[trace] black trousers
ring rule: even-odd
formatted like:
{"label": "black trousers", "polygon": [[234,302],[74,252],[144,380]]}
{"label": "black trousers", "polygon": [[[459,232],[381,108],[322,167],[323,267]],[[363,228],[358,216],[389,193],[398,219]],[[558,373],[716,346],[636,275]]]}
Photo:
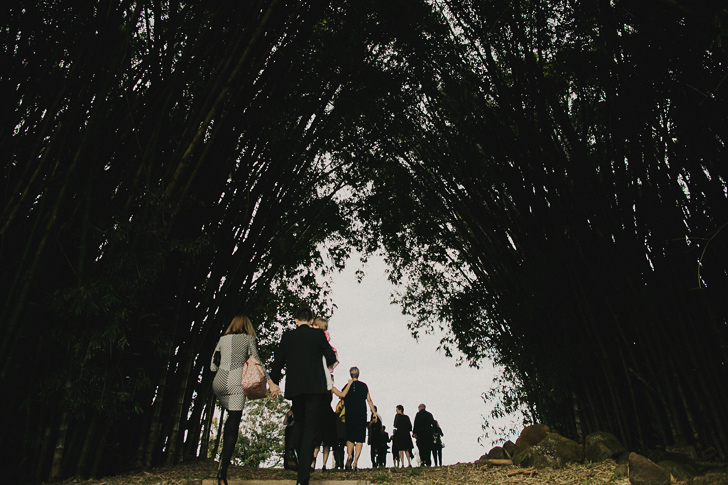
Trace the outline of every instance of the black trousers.
{"label": "black trousers", "polygon": [[308,484],[311,471],[310,466],[313,460],[313,455],[319,429],[324,417],[324,411],[330,400],[329,393],[318,393],[314,394],[303,394],[292,398],[292,410],[295,417],[295,421],[291,435],[292,447],[298,451],[298,468],[297,481],[301,484]]}
{"label": "black trousers", "polygon": [[417,445],[419,452],[421,464],[425,466],[431,466],[431,451],[433,443],[431,439],[421,438],[417,438]]}
{"label": "black trousers", "polygon": [[442,467],[442,446],[434,445],[433,446],[432,451],[433,461],[435,466],[438,466],[438,462],[440,467],[441,465]]}
{"label": "black trousers", "polygon": [[377,456],[377,465],[382,467],[386,467],[386,462],[388,451],[388,447],[386,443],[383,443],[379,445]]}
{"label": "black trousers", "polygon": [[379,449],[377,444],[370,444],[370,459],[373,467],[376,467],[378,464],[378,457]]}
{"label": "black trousers", "polygon": [[335,467],[342,469],[344,468],[344,463],[346,444],[346,438],[338,438],[333,450],[335,463]]}

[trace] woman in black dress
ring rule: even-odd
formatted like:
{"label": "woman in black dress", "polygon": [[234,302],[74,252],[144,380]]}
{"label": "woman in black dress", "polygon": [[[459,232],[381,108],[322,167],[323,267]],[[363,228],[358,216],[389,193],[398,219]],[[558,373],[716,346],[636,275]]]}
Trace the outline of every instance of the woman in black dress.
{"label": "woman in black dress", "polygon": [[404,414],[404,407],[401,405],[396,405],[396,413],[393,426],[395,428],[394,437],[396,446],[399,451],[399,461],[402,467],[404,466],[404,456],[407,457],[408,466],[411,467],[410,451],[414,446],[411,437],[412,425],[409,417]]}
{"label": "woman in black dress", "polygon": [[374,413],[374,405],[370,396],[368,387],[365,383],[358,380],[359,376],[359,369],[353,366],[350,370],[351,378],[343,390],[339,392],[333,388],[333,392],[338,396],[344,398],[346,413],[346,422],[347,458],[345,469],[358,469],[358,460],[364,443],[366,438],[367,420],[367,413],[366,406],[369,405],[370,410]]}

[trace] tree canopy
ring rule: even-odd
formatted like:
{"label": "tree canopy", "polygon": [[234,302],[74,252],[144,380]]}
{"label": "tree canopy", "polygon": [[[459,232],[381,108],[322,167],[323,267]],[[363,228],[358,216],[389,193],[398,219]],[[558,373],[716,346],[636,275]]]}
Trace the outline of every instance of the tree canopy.
{"label": "tree canopy", "polygon": [[503,367],[508,388],[494,391],[506,401],[506,408],[526,407],[533,418],[577,439],[590,431],[610,429],[632,448],[692,443],[705,458],[727,455],[722,408],[728,398],[725,387],[727,251],[726,97],[722,88],[727,75],[722,26],[727,12],[716,4],[688,10],[656,1],[638,7],[622,2],[577,5],[573,2],[447,2],[438,2],[453,31],[458,59],[432,57],[430,68],[438,89],[423,90],[420,102],[398,120],[404,129],[377,133],[377,139],[399,163],[383,169],[386,175],[371,193],[372,223],[382,236],[396,280],[410,283],[397,299],[414,318],[413,331],[427,331],[440,324],[447,330],[444,349],[459,348],[472,364],[487,356]]}
{"label": "tree canopy", "polygon": [[268,358],[293,306],[306,302],[323,315],[335,310],[324,277],[341,268],[352,248],[385,253],[414,333],[442,326],[446,352],[458,348],[473,365],[488,357],[505,369],[502,397],[507,407],[524,406],[537,419],[574,438],[591,431],[612,430],[630,447],[691,442],[707,457],[728,454],[725,417],[728,262],[726,52],[724,46],[727,10],[720,2],[614,2],[433,0],[310,2],[283,0],[196,2],[165,1],[79,2],[5,2],[2,8],[3,111],[0,139],[3,192],[0,226],[2,380],[3,456],[38,478],[102,474],[206,455],[215,404],[207,363],[215,342],[236,311],[246,311],[257,325],[262,356]]}

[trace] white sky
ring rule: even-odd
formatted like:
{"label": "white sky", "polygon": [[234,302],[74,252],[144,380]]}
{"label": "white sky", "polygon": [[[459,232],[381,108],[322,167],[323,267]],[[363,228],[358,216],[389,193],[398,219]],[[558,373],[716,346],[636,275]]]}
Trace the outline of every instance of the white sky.
{"label": "white sky", "polygon": [[[333,299],[338,308],[328,323],[332,345],[337,349],[340,363],[335,370],[335,385],[341,389],[349,377],[348,369],[352,366],[360,367],[360,380],[367,384],[372,398],[390,434],[397,404],[402,404],[413,422],[419,404],[424,403],[443,429],[444,437],[443,461],[445,465],[475,461],[493,447],[512,437],[497,438],[498,442],[485,442],[482,447],[477,441],[482,435],[483,416],[489,414],[490,410],[480,395],[490,388],[495,371],[489,363],[483,363],[480,369],[455,366],[455,358],[447,358],[443,353],[436,351],[440,337],[423,335],[417,343],[406,328],[408,317],[403,315],[399,307],[390,304],[390,296],[395,289],[385,276],[386,264],[380,259],[372,258],[363,269],[366,275],[361,283],[356,282],[355,270],[362,266],[358,258],[350,260],[345,271],[333,277]],[[365,444],[359,467],[370,467],[369,446]],[[391,453],[386,464],[392,466]]]}

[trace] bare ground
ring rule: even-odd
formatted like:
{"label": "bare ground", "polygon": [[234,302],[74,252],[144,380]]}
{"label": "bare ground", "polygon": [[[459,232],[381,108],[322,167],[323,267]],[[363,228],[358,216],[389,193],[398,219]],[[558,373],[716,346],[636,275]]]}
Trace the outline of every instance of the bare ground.
{"label": "bare ground", "polygon": [[[427,468],[410,468],[362,469],[356,472],[332,471],[321,472],[319,469],[312,474],[312,481],[325,479],[336,480],[368,480],[377,485],[429,485],[452,484],[469,485],[512,484],[533,485],[548,484],[552,485],[569,484],[596,485],[606,484],[615,485],[629,485],[628,479],[621,475],[613,461],[597,464],[572,464],[561,470],[543,469],[524,469],[513,465],[497,466],[483,466],[473,463],[460,463],[448,466]],[[173,467],[162,467],[98,479],[71,479],[60,482],[60,485],[82,484],[95,485],[187,485],[187,481],[215,478],[217,463],[209,459],[179,464]],[[230,466],[227,479],[255,479],[259,480],[268,479],[295,480],[295,473],[278,468],[258,469]]]}

